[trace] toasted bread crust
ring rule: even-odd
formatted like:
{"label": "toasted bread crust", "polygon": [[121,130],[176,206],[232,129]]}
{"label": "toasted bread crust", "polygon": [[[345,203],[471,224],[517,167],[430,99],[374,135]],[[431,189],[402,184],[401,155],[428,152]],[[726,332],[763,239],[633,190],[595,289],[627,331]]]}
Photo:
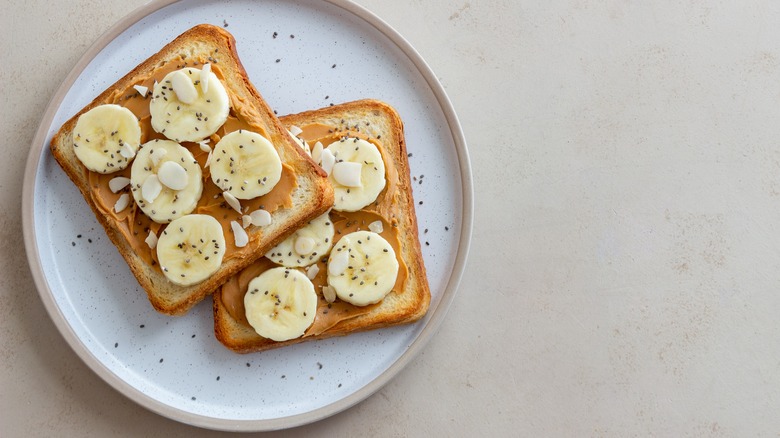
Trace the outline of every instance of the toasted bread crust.
{"label": "toasted bread crust", "polygon": [[[179,36],[109,87],[84,108],[67,121],[53,137],[50,145],[53,156],[79,190],[112,241],[126,261],[139,283],[145,290],[152,306],[159,312],[171,315],[182,315],[217,288],[232,275],[238,272],[308,221],[326,211],[333,202],[333,192],[326,175],[295,143],[250,81],[237,53],[235,39],[227,31],[215,26],[203,24],[194,27]],[[249,107],[256,122],[265,128],[270,140],[275,146],[283,162],[293,168],[298,186],[293,195],[293,208],[279,210],[272,215],[273,224],[265,229],[257,247],[245,247],[238,251],[238,256],[224,262],[218,271],[203,282],[187,287],[175,285],[158,270],[149,265],[136,253],[120,231],[114,218],[102,212],[92,199],[89,184],[89,172],[74,154],[72,133],[79,116],[94,107],[108,102],[114,91],[128,89],[141,78],[152,74],[158,67],[174,60],[212,56],[212,63],[218,63],[223,74],[226,87]],[[261,231],[248,229],[250,235]]]}
{"label": "toasted bread crust", "polygon": [[348,125],[361,124],[370,121],[372,128],[380,130],[382,146],[391,158],[398,174],[397,188],[400,198],[398,232],[401,243],[401,256],[408,267],[408,277],[401,292],[388,295],[379,306],[365,314],[342,321],[319,335],[280,342],[276,342],[259,336],[255,331],[232,318],[221,301],[221,291],[215,291],[213,298],[213,308],[215,327],[215,337],[228,348],[239,353],[257,352],[307,341],[347,335],[353,333],[418,321],[427,312],[430,302],[430,292],[423,260],[412,193],[411,181],[402,121],[394,109],[386,103],[376,100],[360,100],[324,108],[281,117],[281,122],[287,126],[320,123],[338,126],[342,118]]}

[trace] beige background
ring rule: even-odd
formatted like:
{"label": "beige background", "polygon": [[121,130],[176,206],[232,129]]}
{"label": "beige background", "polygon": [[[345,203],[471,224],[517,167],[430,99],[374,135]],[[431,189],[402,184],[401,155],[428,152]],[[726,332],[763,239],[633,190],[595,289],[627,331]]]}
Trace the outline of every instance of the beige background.
{"label": "beige background", "polygon": [[[780,431],[780,132],[780,3],[769,1],[479,1],[360,0],[362,4],[400,31],[429,63],[449,93],[467,136],[474,172],[476,208],[472,251],[459,293],[438,335],[412,364],[378,393],[343,414],[291,431],[290,437],[322,432],[326,436],[736,436],[776,436]],[[104,383],[65,345],[38,298],[24,257],[20,208],[23,170],[29,146],[43,110],[63,78],[91,43],[142,0],[5,1],[1,20],[0,129],[5,135],[0,171],[0,238],[4,243],[0,271],[0,427],[1,436],[211,436],[210,432],[183,425],[147,412]]]}

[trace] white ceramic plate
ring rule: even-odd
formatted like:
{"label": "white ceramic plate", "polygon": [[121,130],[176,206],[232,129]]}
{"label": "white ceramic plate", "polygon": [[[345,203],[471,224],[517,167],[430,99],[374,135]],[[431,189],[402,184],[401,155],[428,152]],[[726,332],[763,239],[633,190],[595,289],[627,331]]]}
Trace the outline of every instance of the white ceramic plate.
{"label": "white ceramic plate", "polygon": [[[454,296],[464,265],[471,233],[472,209],[471,175],[465,143],[456,116],[439,82],[418,54],[394,30],[366,10],[347,1],[205,1],[156,2],[140,8],[108,31],[81,59],[55,95],[39,127],[27,163],[23,199],[26,250],[40,295],[57,327],[78,355],[105,381],[141,405],[170,418],[202,427],[232,430],[268,430],[304,424],[334,414],[366,398],[399,372],[434,334]],[[432,292],[432,303],[426,318],[416,324],[305,344],[257,354],[237,355],[222,347],[214,338],[209,298],[184,317],[172,318],[157,314],[76,189],[52,158],[47,145],[59,126],[109,85],[183,31],[200,22],[225,26],[236,38],[238,52],[252,81],[279,115],[367,97],[384,100],[394,106],[404,120],[416,201],[424,257]]]}

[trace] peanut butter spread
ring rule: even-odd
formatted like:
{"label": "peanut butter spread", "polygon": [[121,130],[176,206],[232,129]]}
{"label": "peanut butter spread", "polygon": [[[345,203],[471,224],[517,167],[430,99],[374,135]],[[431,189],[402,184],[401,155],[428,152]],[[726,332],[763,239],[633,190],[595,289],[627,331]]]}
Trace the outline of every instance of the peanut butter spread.
{"label": "peanut butter spread", "polygon": [[[158,235],[166,225],[154,222],[142,212],[134,202],[128,207],[117,214],[112,207],[121,195],[130,191],[128,187],[114,194],[109,187],[109,181],[118,176],[130,177],[131,167],[127,166],[124,170],[110,174],[88,173],[92,200],[101,212],[115,220],[119,230],[137,254],[147,263],[159,270],[155,252],[144,242],[150,230]],[[226,204],[222,196],[222,190],[212,182],[208,166],[204,168],[208,155],[197,143],[184,142],[180,143],[191,152],[202,168],[203,191],[194,213],[211,215],[221,223],[226,239],[226,250],[223,262],[239,256],[250,256],[254,251],[237,251],[232,234],[230,222],[235,220],[240,224],[242,215]],[[186,67],[188,63],[176,63],[171,61],[155,69],[150,76],[139,79],[127,89],[115,91],[104,103],[121,105],[132,111],[139,120],[141,128],[141,144],[156,139],[165,139],[164,135],[152,130],[149,107],[150,93],[144,98],[134,89],[132,85],[142,85],[152,90],[155,80],[160,81],[170,72]],[[296,175],[290,166],[283,164],[281,179],[268,194],[252,199],[240,201],[246,211],[251,212],[261,208],[271,213],[280,208],[289,208],[293,206],[292,193],[297,186]],[[257,119],[256,110],[233,92],[229,87],[225,87],[230,99],[230,112],[227,120],[219,130],[210,137],[212,147],[227,133],[242,129],[252,131],[269,138],[263,127],[251,121]],[[262,233],[252,233],[247,248],[257,250]],[[216,63],[212,65],[212,72],[224,83],[224,76]],[[199,60],[188,64],[197,67],[205,61]]]}
{"label": "peanut butter spread", "polygon": [[[382,154],[385,165],[386,186],[374,202],[358,212],[348,212],[330,211],[330,217],[335,229],[333,247],[342,236],[358,230],[368,230],[368,225],[378,220],[382,221],[383,231],[379,234],[393,246],[399,267],[395,285],[389,295],[401,292],[408,277],[408,267],[403,261],[397,227],[400,197],[397,186],[398,176],[394,163],[378,141],[358,131],[345,126],[336,128],[321,124],[314,124],[300,127],[303,131],[298,137],[312,145],[319,141],[326,147],[330,144],[345,137],[361,138],[374,144]],[[326,331],[340,322],[362,315],[381,305],[381,303],[365,306],[356,306],[338,299],[332,303],[328,303],[323,297],[322,288],[327,285],[327,256],[317,260],[319,271],[312,281],[318,296],[317,312],[313,322],[302,337],[316,336]],[[230,279],[222,286],[221,295],[222,302],[229,314],[237,321],[250,328],[245,314],[244,299],[250,281],[265,271],[278,266],[267,258],[263,257]]]}

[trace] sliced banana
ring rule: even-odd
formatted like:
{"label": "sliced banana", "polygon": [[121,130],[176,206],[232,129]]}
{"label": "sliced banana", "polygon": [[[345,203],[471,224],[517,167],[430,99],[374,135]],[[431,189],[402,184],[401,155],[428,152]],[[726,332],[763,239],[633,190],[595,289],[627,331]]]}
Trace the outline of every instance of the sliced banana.
{"label": "sliced banana", "polygon": [[219,269],[225,253],[225,239],[221,225],[213,216],[198,214],[192,214],[178,218],[169,224],[158,239],[156,245],[157,256],[162,270],[165,276],[174,283],[185,286],[198,283],[206,279]]}
{"label": "sliced banana", "polygon": [[334,210],[341,211],[357,211],[374,202],[385,186],[385,169],[380,152],[375,145],[363,139],[351,138],[344,138],[331,144],[323,151],[321,159],[323,163],[331,167],[329,161],[325,159],[331,155],[336,159],[330,170],[326,170],[329,174],[329,179],[334,189],[335,197]]}
{"label": "sliced banana", "polygon": [[[230,106],[228,94],[220,80],[213,72],[187,67],[170,73],[160,82],[154,85],[150,102],[151,123],[154,130],[177,142],[191,141],[196,142],[203,140],[216,132],[227,120]],[[199,86],[203,80],[208,80],[208,87]]]}
{"label": "sliced banana", "polygon": [[275,263],[288,267],[303,267],[311,265],[327,254],[331,247],[335,233],[334,226],[327,212],[311,221],[266,253],[266,257]]}
{"label": "sliced banana", "polygon": [[337,243],[331,253],[328,263],[328,284],[333,287],[339,298],[356,306],[363,306],[379,302],[391,291],[396,281],[399,265],[392,246],[379,234],[368,231],[358,231],[343,236]]}
{"label": "sliced banana", "polygon": [[317,303],[318,299],[312,283],[301,271],[281,267],[268,270],[251,280],[244,298],[247,319],[250,324],[260,336],[280,342],[300,337],[313,322],[317,309]]}
{"label": "sliced banana", "polygon": [[188,149],[170,140],[153,140],[144,144],[138,153],[131,169],[131,191],[136,202],[144,213],[154,221],[160,223],[167,223],[190,213],[195,209],[203,191],[202,171],[198,163]]}
{"label": "sliced banana", "polygon": [[74,150],[77,157],[89,170],[104,174],[114,173],[127,167],[139,148],[141,136],[141,128],[135,115],[128,109],[118,105],[108,104],[97,106],[78,117],[73,133]]}
{"label": "sliced banana", "polygon": [[271,191],[281,178],[282,164],[278,154],[272,143],[259,134],[245,130],[238,130],[225,135],[215,146],[210,166],[210,173],[213,182],[223,190],[228,192],[237,198],[246,200],[261,196]]}

